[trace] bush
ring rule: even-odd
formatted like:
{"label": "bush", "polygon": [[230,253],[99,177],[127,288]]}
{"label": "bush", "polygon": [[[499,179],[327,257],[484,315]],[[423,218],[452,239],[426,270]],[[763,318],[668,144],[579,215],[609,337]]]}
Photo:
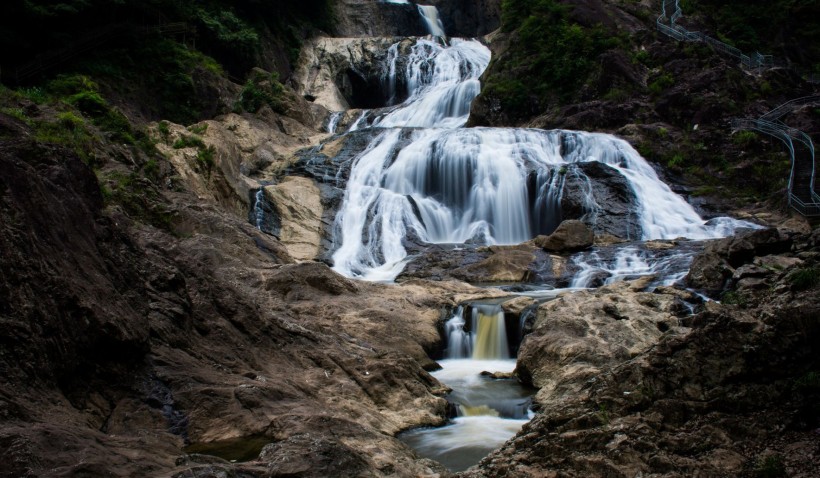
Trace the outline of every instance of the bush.
{"label": "bush", "polygon": [[200,148],[205,148],[205,144],[200,138],[186,135],[183,135],[171,146],[175,149],[182,149],[192,147]]}
{"label": "bush", "polygon": [[820,269],[813,267],[809,267],[807,268],[800,269],[788,275],[788,280],[792,285],[793,289],[798,291],[811,289],[820,285]]}
{"label": "bush", "polygon": [[270,106],[275,112],[284,113],[284,104],[283,99],[284,91],[284,87],[278,80],[278,73],[274,73],[267,75],[260,73],[254,73],[246,83],[235,106],[236,110],[244,111],[255,113],[265,105]]}

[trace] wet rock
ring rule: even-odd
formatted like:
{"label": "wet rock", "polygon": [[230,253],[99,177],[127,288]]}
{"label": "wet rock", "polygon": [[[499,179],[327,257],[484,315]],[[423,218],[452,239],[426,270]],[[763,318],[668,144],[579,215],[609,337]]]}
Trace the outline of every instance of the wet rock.
{"label": "wet rock", "polygon": [[[607,235],[622,240],[637,239],[641,237],[640,221],[637,213],[638,205],[634,194],[625,177],[615,169],[597,161],[568,166],[567,174],[561,199],[561,208],[564,219],[577,219],[583,221],[599,236]],[[594,204],[589,204],[591,198]]]}
{"label": "wet rock", "polygon": [[592,230],[581,221],[573,220],[564,220],[553,233],[548,236],[538,236],[532,241],[535,245],[549,252],[569,252],[582,250],[591,247],[594,241],[594,234]]}

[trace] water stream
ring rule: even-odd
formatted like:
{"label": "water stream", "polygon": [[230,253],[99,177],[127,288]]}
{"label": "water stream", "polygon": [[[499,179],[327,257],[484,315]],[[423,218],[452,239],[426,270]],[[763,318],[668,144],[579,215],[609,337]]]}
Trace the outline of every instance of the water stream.
{"label": "water stream", "polygon": [[411,446],[421,455],[440,462],[453,471],[461,471],[473,465],[514,435],[530,418],[530,398],[532,391],[522,386],[513,379],[495,379],[485,373],[511,373],[515,367],[515,359],[511,357],[506,331],[505,316],[500,304],[470,303],[470,325],[467,329],[464,315],[468,308],[461,306],[447,322],[447,359],[439,361],[442,369],[431,374],[453,389],[447,399],[454,405],[456,415],[446,427],[412,430],[401,435],[400,439]]}

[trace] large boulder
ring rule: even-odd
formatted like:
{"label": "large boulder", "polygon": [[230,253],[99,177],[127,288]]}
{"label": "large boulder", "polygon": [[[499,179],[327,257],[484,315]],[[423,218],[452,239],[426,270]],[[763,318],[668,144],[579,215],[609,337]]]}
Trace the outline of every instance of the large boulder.
{"label": "large boulder", "polygon": [[640,239],[642,233],[639,215],[639,208],[634,192],[626,179],[617,169],[600,162],[587,162],[568,165],[561,200],[561,211],[564,219],[577,219],[583,221],[598,235],[609,235],[624,239]]}
{"label": "large boulder", "polygon": [[267,201],[272,205],[278,220],[275,222],[279,225],[278,238],[288,251],[291,257],[298,260],[312,260],[317,258],[321,252],[322,238],[322,222],[323,210],[320,191],[316,184],[311,179],[293,176],[284,178],[279,184],[265,187],[264,191]]}
{"label": "large boulder", "polygon": [[691,287],[702,291],[711,297],[716,298],[728,288],[737,268],[750,263],[757,257],[781,253],[789,251],[793,242],[789,235],[781,232],[774,228],[769,228],[745,232],[738,235],[714,241],[707,244],[703,251],[694,258],[690,270],[685,279],[686,284]]}
{"label": "large boulder", "polygon": [[543,406],[562,398],[581,394],[587,381],[608,367],[629,360],[652,347],[664,333],[679,331],[677,314],[681,310],[678,306],[682,296],[688,298],[691,294],[668,288],[662,289],[659,293],[641,292],[652,278],[646,278],[631,282],[621,282],[595,290],[565,294],[539,307],[532,333],[526,336],[520,348],[516,373],[525,382],[540,388],[535,401]]}
{"label": "large boulder", "polygon": [[586,249],[592,246],[594,239],[594,233],[587,225],[580,221],[576,220],[564,220],[553,233],[548,236],[538,236],[532,241],[535,245],[549,252],[572,252]]}

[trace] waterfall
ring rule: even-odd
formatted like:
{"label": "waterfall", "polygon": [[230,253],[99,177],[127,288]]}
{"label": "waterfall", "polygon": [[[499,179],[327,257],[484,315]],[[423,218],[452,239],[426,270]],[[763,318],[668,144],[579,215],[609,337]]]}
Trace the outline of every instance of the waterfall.
{"label": "waterfall", "polygon": [[510,359],[506,333],[505,316],[503,311],[499,305],[492,305],[478,304],[473,307],[472,316],[474,335],[474,342],[472,358],[477,360],[494,359]]}
{"label": "waterfall", "polygon": [[255,200],[252,210],[253,210],[253,216],[255,220],[255,225],[257,229],[262,230],[264,222],[264,210],[262,206],[264,199],[264,188],[259,188],[254,196]]}
{"label": "waterfall", "polygon": [[435,6],[417,5],[418,10],[426,25],[430,34],[434,37],[440,37],[442,38],[446,36],[442,22],[439,16],[439,12]]}
{"label": "waterfall", "polygon": [[[479,78],[490,62],[490,50],[476,40],[453,40],[452,46],[444,47],[435,42],[420,38],[411,49],[406,61],[404,79],[407,86],[409,98],[396,109],[378,118],[373,124],[382,127],[421,127],[456,128],[464,125],[468,118],[471,103],[480,91]],[[391,57],[389,52],[388,57],[387,72],[388,80],[395,84],[396,57]],[[397,44],[390,47],[391,51],[398,48]]]}
{"label": "waterfall", "polygon": [[445,323],[445,329],[447,336],[447,357],[453,359],[494,360],[505,360],[510,358],[506,329],[505,316],[504,312],[500,305],[492,304],[471,304],[471,332],[464,330],[466,323],[464,316],[464,307],[460,306],[449,320]]}
{"label": "waterfall", "polygon": [[[401,270],[407,255],[402,242],[410,229],[424,243],[463,243],[471,240],[486,244],[516,244],[530,239],[558,218],[543,217],[545,213],[557,214],[560,208],[561,169],[568,164],[589,161],[602,162],[619,171],[627,180],[636,197],[644,240],[685,237],[695,239],[717,238],[738,227],[749,227],[753,224],[728,218],[708,222],[702,220],[690,205],[660,180],[654,170],[627,142],[607,134],[526,129],[472,128],[468,129],[421,129],[408,131],[409,142],[400,143],[401,129],[387,129],[355,159],[342,208],[336,219],[341,246],[333,255],[336,270],[349,276],[378,280],[392,280]],[[542,171],[533,191],[528,179],[530,171]],[[531,204],[530,197],[541,198]]]}
{"label": "waterfall", "polygon": [[339,112],[334,112],[329,116],[327,126],[327,132],[333,134],[336,132],[336,129],[341,118],[342,118],[344,114],[343,110]]}
{"label": "waterfall", "polygon": [[[484,376],[483,371],[510,372],[515,368],[515,360],[509,358],[504,313],[499,304],[473,303],[468,306],[460,306],[446,324],[448,348],[448,359],[439,362],[443,369],[432,373],[435,377],[453,390],[447,399],[456,407],[457,415],[450,425],[442,428],[414,430],[401,435],[401,439],[409,444],[423,456],[432,458],[442,463],[453,471],[463,470],[473,465],[516,433],[531,417],[530,409],[532,392],[513,380],[497,380]],[[471,310],[471,332],[464,331],[466,310]]]}

